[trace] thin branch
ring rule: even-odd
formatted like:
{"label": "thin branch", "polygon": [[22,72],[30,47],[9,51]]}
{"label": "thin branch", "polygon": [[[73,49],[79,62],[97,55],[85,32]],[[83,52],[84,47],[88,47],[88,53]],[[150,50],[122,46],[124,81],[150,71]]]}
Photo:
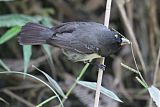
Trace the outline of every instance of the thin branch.
{"label": "thin branch", "polygon": [[[103,70],[101,69],[98,70],[97,86],[96,89],[97,87],[96,91],[95,100],[94,107],[98,107],[99,103],[100,94],[101,82],[102,84]],[[111,4],[112,0],[107,0],[106,5],[106,7],[105,16],[104,24],[108,29],[110,16]],[[104,66],[105,58],[103,57],[101,58],[100,59],[100,64],[103,64]]]}
{"label": "thin branch", "polygon": [[[98,72],[97,84],[96,89],[96,93],[95,98],[94,107],[98,107],[99,103],[100,94],[101,82],[102,84],[103,71],[102,69],[99,69]],[[99,59],[100,60],[100,64],[104,64],[105,58],[104,57]]]}
{"label": "thin branch", "polygon": [[156,85],[157,78],[159,69],[160,56],[160,48],[159,46],[159,50],[156,62],[154,75],[153,85]]}
{"label": "thin branch", "polygon": [[149,30],[149,34],[150,40],[149,38],[150,42],[150,48],[152,52],[151,53],[153,59],[156,63],[156,55],[157,57],[156,48],[156,42],[155,44],[157,37],[156,39],[156,34],[159,28],[157,20],[157,3],[156,5],[157,0],[149,0],[148,3],[149,3],[148,10],[148,20],[149,24],[148,22],[149,26],[148,24]]}
{"label": "thin branch", "polygon": [[8,95],[14,98],[23,103],[29,107],[34,107],[36,106],[31,103],[27,101],[21,97],[20,97],[9,90],[8,89],[4,89],[3,92]]}
{"label": "thin branch", "polygon": [[121,62],[121,66],[133,72],[138,74],[138,71],[122,63]]}
{"label": "thin branch", "polygon": [[145,65],[141,52],[137,41],[136,38],[135,34],[131,25],[127,16],[124,8],[123,3],[121,3],[121,0],[116,0],[116,3],[121,15],[123,21],[126,28],[131,39],[133,44],[134,44],[134,48],[135,48],[141,63],[143,71],[145,72],[143,73],[146,73],[146,69]]}
{"label": "thin branch", "polygon": [[22,90],[34,88],[34,89],[37,88],[41,88],[46,86],[44,84],[40,84],[36,83],[37,84],[30,84],[26,85],[14,86],[8,87],[4,89],[7,89],[13,91],[18,90]]}
{"label": "thin branch", "polygon": [[110,16],[111,4],[112,0],[107,0],[106,5],[106,7],[105,16],[104,24],[108,29]]}

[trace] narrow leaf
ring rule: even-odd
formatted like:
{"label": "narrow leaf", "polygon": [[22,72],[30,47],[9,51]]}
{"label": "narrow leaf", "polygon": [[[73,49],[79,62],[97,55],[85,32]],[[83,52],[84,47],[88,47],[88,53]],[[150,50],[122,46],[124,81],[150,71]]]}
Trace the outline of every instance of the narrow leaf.
{"label": "narrow leaf", "polygon": [[56,98],[56,96],[53,96],[51,97],[37,105],[36,107],[42,107],[43,105]]}
{"label": "narrow leaf", "polygon": [[50,46],[46,44],[44,44],[42,45],[45,51],[49,58],[51,64],[53,65],[53,62],[51,53]]}
{"label": "narrow leaf", "polygon": [[144,87],[147,89],[148,88],[148,84],[147,86],[139,77],[136,77],[137,81]]}
{"label": "narrow leaf", "polygon": [[[122,102],[123,102],[123,101],[119,99],[117,95],[111,91],[101,86],[101,88],[100,92],[109,97],[117,101]],[[78,81],[78,85],[79,84],[85,87],[89,88],[93,90],[96,90],[96,87],[97,83],[95,82],[90,82],[82,81]]]}
{"label": "narrow leaf", "polygon": [[43,17],[42,21],[41,21],[43,25],[47,26],[48,27],[53,27],[52,23],[52,19],[48,17]]}
{"label": "narrow leaf", "polygon": [[63,97],[66,98],[65,94],[64,93],[56,81],[49,76],[49,75],[38,68],[33,65],[31,66],[35,68],[42,73],[44,74],[42,75],[46,75],[45,76],[48,80],[53,88]]}
{"label": "narrow leaf", "polygon": [[[43,44],[42,46],[45,52],[48,56],[49,58],[49,62],[51,63],[49,63],[52,71],[56,70],[53,68],[55,68],[52,58],[50,46],[46,44]],[[46,27],[51,27],[54,26],[50,23],[52,23],[50,18],[46,17],[43,17],[42,21],[41,21],[43,25],[48,26]]]}
{"label": "narrow leaf", "polygon": [[30,45],[23,45],[23,50],[24,64],[24,73],[27,73],[28,66],[29,64],[30,58],[32,54],[32,46]]}
{"label": "narrow leaf", "polygon": [[[53,62],[51,53],[50,46],[46,44],[44,44],[42,45],[44,50],[48,56],[50,61],[51,65],[53,65]],[[42,24],[48,27],[52,27],[51,20],[51,19],[47,17],[43,17],[42,22]]]}
{"label": "narrow leaf", "polygon": [[10,71],[9,67],[0,59],[0,65],[8,71]]}
{"label": "narrow leaf", "polygon": [[8,72],[4,71],[5,72],[0,72],[0,74],[19,74],[28,76],[35,79],[39,81],[48,87],[57,97],[60,102],[60,105],[63,107],[64,107],[61,99],[59,96],[52,87],[42,80],[37,77],[30,74],[25,73],[21,72],[13,71]]}
{"label": "narrow leaf", "polygon": [[7,15],[1,15],[0,18],[0,27],[10,27],[18,25],[18,26],[22,26],[29,22],[33,22],[37,23],[42,20],[42,16],[29,16],[21,14],[9,14]]}
{"label": "narrow leaf", "polygon": [[2,44],[14,37],[21,31],[21,27],[20,26],[16,26],[14,27],[13,27],[6,32],[5,34],[0,37],[0,44]]}
{"label": "narrow leaf", "polygon": [[149,93],[151,97],[158,107],[160,107],[160,90],[154,86],[152,84],[152,86],[148,88]]}

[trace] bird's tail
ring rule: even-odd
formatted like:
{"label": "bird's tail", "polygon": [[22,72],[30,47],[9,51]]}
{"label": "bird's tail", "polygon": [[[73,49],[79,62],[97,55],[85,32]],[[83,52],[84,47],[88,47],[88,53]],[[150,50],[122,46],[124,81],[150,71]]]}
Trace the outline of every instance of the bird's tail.
{"label": "bird's tail", "polygon": [[46,39],[47,40],[52,37],[52,36],[54,32],[49,28],[48,28],[36,23],[32,23],[30,22],[28,23],[22,27],[22,29],[20,33],[19,40],[20,44],[23,45],[37,45],[46,43]]}

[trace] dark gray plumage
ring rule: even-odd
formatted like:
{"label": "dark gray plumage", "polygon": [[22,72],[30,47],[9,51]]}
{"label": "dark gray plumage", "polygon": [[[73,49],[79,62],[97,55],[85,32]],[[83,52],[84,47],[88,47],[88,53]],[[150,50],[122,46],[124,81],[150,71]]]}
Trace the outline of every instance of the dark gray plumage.
{"label": "dark gray plumage", "polygon": [[122,45],[122,44],[126,44],[130,42],[120,34],[118,32],[108,29],[102,24],[97,23],[93,22],[69,22],[67,23],[63,23],[59,25],[52,28],[48,28],[36,23],[28,23],[24,26],[22,27],[22,31],[21,31],[19,40],[20,44],[27,45],[35,45],[44,44],[44,43],[64,49],[64,54],[69,57],[70,60],[79,61],[83,61],[92,59],[97,58],[103,56],[103,57],[112,54],[118,50]]}

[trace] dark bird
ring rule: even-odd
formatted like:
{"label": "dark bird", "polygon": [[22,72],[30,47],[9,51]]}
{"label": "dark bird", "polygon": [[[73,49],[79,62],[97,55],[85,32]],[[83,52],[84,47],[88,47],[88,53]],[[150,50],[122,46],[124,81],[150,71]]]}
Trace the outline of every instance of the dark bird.
{"label": "dark bird", "polygon": [[130,44],[130,41],[123,36],[118,32],[114,30],[110,29],[109,29],[102,24],[97,23],[93,22],[66,22],[68,23],[63,23],[59,25],[55,26],[51,28],[45,27],[39,24],[35,23],[28,23],[22,27],[19,40],[20,44],[25,45],[33,45],[48,44],[57,47],[62,48],[64,53],[70,60],[77,61],[85,61],[90,60],[101,57],[105,57],[109,55],[114,53],[121,48],[121,46],[126,44]]}

